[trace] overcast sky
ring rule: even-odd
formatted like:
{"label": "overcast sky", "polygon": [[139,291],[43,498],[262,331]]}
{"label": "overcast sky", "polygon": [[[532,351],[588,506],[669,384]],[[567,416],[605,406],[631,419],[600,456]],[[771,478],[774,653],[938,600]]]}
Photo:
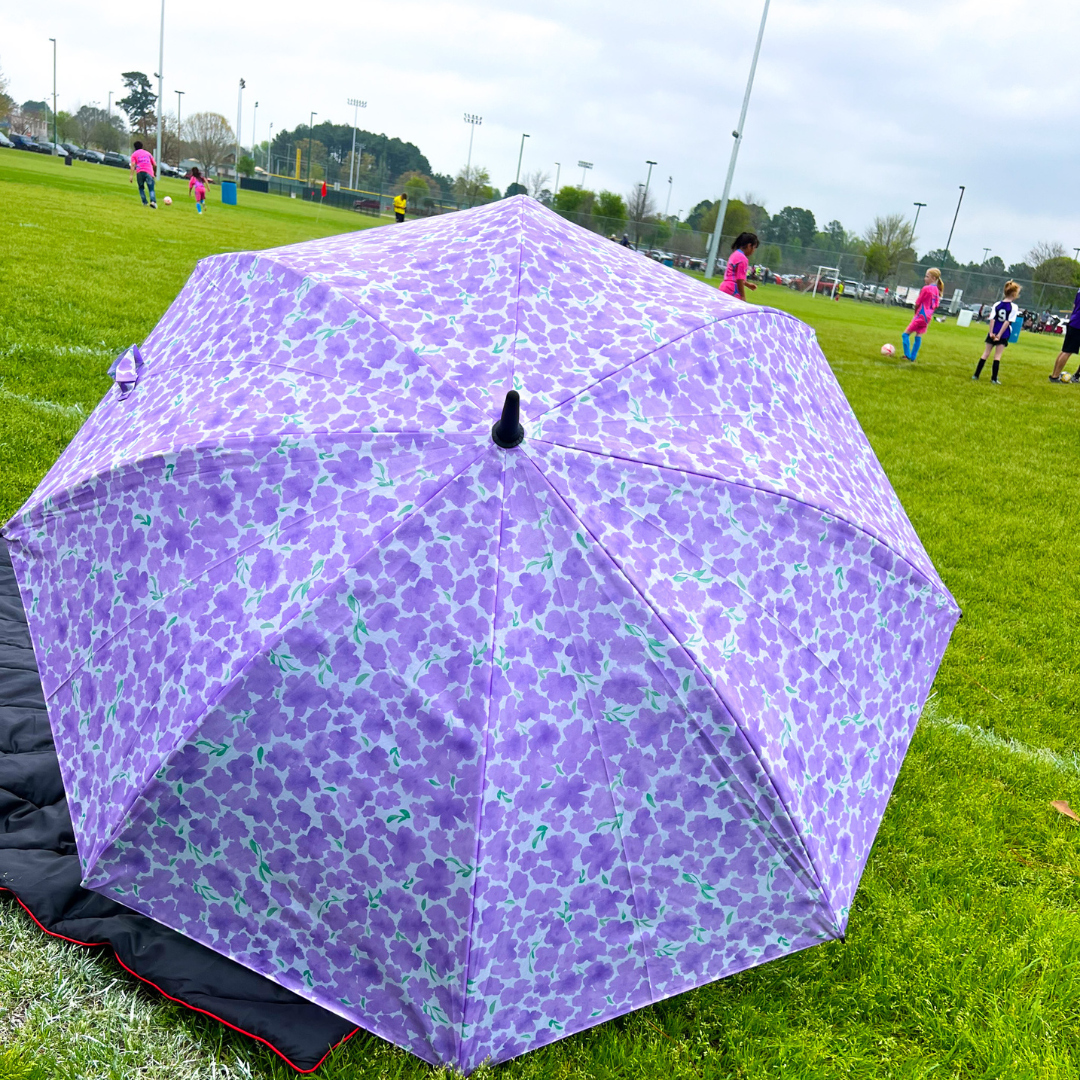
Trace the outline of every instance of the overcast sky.
{"label": "overcast sky", "polygon": [[[694,0],[648,4],[635,0],[552,0],[544,4],[498,0],[280,3],[276,0],[228,0],[224,3],[166,1],[165,96],[170,109],[183,89],[183,111],[218,110],[235,124],[238,78],[245,77],[243,142],[250,142],[252,107],[258,99],[256,138],[306,122],[313,108],[321,119],[349,122],[348,96],[368,100],[359,126],[417,143],[437,172],[454,173],[465,163],[469,133],[462,114],[481,114],[472,156],[502,189],[514,179],[521,133],[527,133],[523,171],[562,163],[561,183],[580,183],[579,158],[595,163],[588,186],[626,193],[655,159],[652,188],[663,211],[672,177],[670,210],[685,213],[699,200],[720,195],[762,8],[760,1]],[[917,227],[919,252],[945,246],[961,183],[968,186],[952,245],[960,260],[981,259],[984,245],[1011,264],[1040,239],[1080,247],[1076,115],[1080,77],[1073,53],[1080,36],[1080,6],[1073,0],[1044,0],[1037,6],[986,0],[899,3],[894,0],[772,0],[733,193],[754,192],[773,213],[790,204],[813,210],[820,227],[833,218],[859,232],[879,213],[913,211],[913,201],[926,202]],[[121,70],[157,71],[159,10],[154,2],[58,0],[44,6],[0,0],[0,65],[18,102],[52,94],[52,36],[58,39],[58,107],[67,110],[121,96]]]}

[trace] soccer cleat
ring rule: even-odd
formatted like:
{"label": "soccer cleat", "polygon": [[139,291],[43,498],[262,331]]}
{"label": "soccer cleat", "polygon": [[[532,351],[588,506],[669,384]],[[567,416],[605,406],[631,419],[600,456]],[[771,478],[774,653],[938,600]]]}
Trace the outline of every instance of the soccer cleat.
{"label": "soccer cleat", "polygon": [[994,385],[1001,385],[1001,384],[1000,380],[996,378],[992,378],[990,382]]}
{"label": "soccer cleat", "polygon": [[979,381],[980,377],[978,373],[971,375],[971,379],[974,381]]}
{"label": "soccer cleat", "polygon": [[154,201],[149,204],[151,209],[157,209],[157,205],[156,201]]}
{"label": "soccer cleat", "polygon": [[1053,383],[1061,383],[1062,381],[1061,377],[1052,375],[1049,377],[1049,381]]}

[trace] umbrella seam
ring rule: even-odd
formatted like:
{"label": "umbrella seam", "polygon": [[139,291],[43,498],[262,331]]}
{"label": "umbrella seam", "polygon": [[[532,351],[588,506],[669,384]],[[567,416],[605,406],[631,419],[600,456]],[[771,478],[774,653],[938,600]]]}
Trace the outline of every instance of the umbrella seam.
{"label": "umbrella seam", "polygon": [[551,412],[575,400],[607,380],[622,373],[642,360],[708,327],[739,318],[755,317],[760,314],[779,316],[800,326],[806,326],[801,321],[791,315],[769,307],[756,307],[747,311],[738,311],[706,318],[698,325],[661,343],[656,344],[655,347],[635,357],[623,365],[601,376],[591,383],[551,406],[535,417],[536,421]]}
{"label": "umbrella seam", "polygon": [[[565,498],[545,476],[545,481],[575,519],[605,554],[631,588],[665,628],[682,652],[702,677],[731,717],[756,761],[779,803],[783,808],[798,839],[802,852],[811,871],[812,884],[816,885],[839,934],[840,929],[828,895],[822,883],[820,874],[794,815],[784,799],[770,771],[747,735],[745,723],[720,692],[715,680],[708,677],[699,663],[680,642],[675,632],[640,589],[625,573],[605,546],[573,509]],[[695,725],[709,741],[718,759],[723,760],[723,756],[702,729],[700,724],[694,719]],[[767,829],[762,829],[763,834],[769,838],[778,854],[783,854]],[[756,807],[756,800],[743,788],[744,793],[750,803]],[[799,859],[793,859],[804,873],[807,867],[799,865]],[[687,716],[693,720],[693,713],[686,708]],[[537,470],[544,476],[538,465]]]}
{"label": "umbrella seam", "polygon": [[485,789],[490,737],[493,725],[494,697],[495,645],[498,629],[500,571],[504,529],[504,516],[507,506],[506,492],[507,480],[507,456],[505,450],[502,454],[502,503],[499,514],[499,530],[496,549],[488,696],[488,709],[482,744],[482,757],[477,795],[476,838],[470,919],[466,937],[466,953],[463,973],[461,1026],[458,1035],[457,1055],[459,1068],[464,1068],[464,1051],[468,1012],[470,972],[472,957],[472,946],[477,906],[476,899],[479,888]]}
{"label": "umbrella seam", "polygon": [[[603,765],[613,812],[614,828],[618,831],[621,851],[630,884],[630,893],[635,914],[635,930],[651,998],[655,994],[644,931],[637,923],[641,921],[642,911],[639,894],[639,885],[635,883],[633,870],[626,846],[625,834],[620,821],[620,815],[611,778],[611,771],[603,745],[597,720],[595,703],[591,691],[585,694],[592,713],[592,722],[598,750]],[[563,578],[556,573],[553,577],[553,587],[558,594],[562,609],[569,613],[574,606],[567,604],[562,588]],[[526,458],[546,487],[565,503],[538,465],[527,453]],[[581,661],[571,638],[571,645],[574,649],[576,658]],[[576,521],[577,517],[567,505],[567,510]],[[533,503],[539,505],[536,496],[532,494]],[[583,669],[588,665],[580,664]]]}
{"label": "umbrella seam", "polygon": [[[131,809],[143,793],[143,788],[168,759],[185,743],[241,676],[265,652],[261,648],[251,654],[236,671],[235,675],[224,680],[214,695],[203,702],[203,712],[183,732],[168,752],[157,759],[157,763],[147,771],[133,789],[134,794],[121,805],[120,812],[104,840],[83,868],[85,876],[96,865],[101,856],[116,840],[123,830],[123,826]],[[422,504],[414,507],[413,511],[399,521],[378,543],[382,544],[402,526],[414,517],[452,482],[463,474],[482,457],[481,453],[450,478]],[[329,590],[341,580],[340,575],[321,590],[311,594],[311,599],[303,610],[309,610],[316,600],[326,595]],[[121,633],[140,619],[147,616],[152,609],[144,609],[137,618],[130,621],[107,640],[112,641]],[[373,542],[358,558],[363,558],[376,548]],[[54,693],[66,685],[84,665],[85,661]],[[342,571],[342,575],[358,561],[354,559]],[[223,565],[229,559],[223,559],[213,566]],[[292,626],[298,616],[290,620],[286,625]]]}
{"label": "umbrella seam", "polygon": [[[666,470],[738,487],[751,491],[788,499],[793,502],[826,515],[854,529],[864,536],[885,548],[909,567],[929,588],[952,603],[955,610],[959,612],[959,607],[943,582],[937,584],[904,553],[895,549],[891,542],[878,535],[865,526],[856,523],[835,511],[808,501],[788,492],[757,486],[749,482],[728,478],[674,465],[662,465],[613,453],[600,453],[599,451],[546,439],[535,439],[531,441],[591,455],[626,462],[660,470]],[[918,538],[912,525],[912,533]]]}

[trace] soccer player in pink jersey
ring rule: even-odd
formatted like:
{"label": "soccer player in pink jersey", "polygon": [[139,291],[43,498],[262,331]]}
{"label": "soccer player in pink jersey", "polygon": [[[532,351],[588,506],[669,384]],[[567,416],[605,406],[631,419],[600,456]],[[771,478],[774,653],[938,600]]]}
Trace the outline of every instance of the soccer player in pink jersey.
{"label": "soccer player in pink jersey", "polygon": [[[922,340],[922,336],[927,330],[934,311],[939,305],[943,289],[943,282],[939,268],[932,267],[925,273],[924,286],[920,291],[916,300],[914,316],[906,330],[902,335],[904,354],[909,361],[915,362]],[[911,334],[915,335],[914,345],[910,339]]]}
{"label": "soccer player in pink jersey", "polygon": [[723,280],[718,290],[746,301],[745,288],[756,289],[756,285],[747,281],[749,260],[759,245],[757,234],[750,232],[743,232],[738,235],[732,245],[732,253],[727,262]]}
{"label": "soccer player in pink jersey", "polygon": [[206,196],[206,185],[205,180],[197,167],[192,167],[189,182],[189,194],[194,191],[196,201],[197,213],[203,213]]}
{"label": "soccer player in pink jersey", "polygon": [[[148,204],[152,209],[156,209],[155,184],[156,163],[152,155],[144,149],[141,141],[136,141],[130,160],[130,170],[129,183],[137,178],[139,191],[144,206]],[[147,197],[147,192],[143,189],[148,187],[149,195],[149,204]]]}

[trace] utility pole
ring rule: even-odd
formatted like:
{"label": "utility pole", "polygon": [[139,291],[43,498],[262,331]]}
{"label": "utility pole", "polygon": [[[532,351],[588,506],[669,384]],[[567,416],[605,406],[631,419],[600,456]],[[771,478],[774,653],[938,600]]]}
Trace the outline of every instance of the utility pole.
{"label": "utility pole", "polygon": [[916,213],[914,222],[912,228],[911,237],[912,235],[912,244],[914,244],[916,237],[915,232],[920,212],[927,204],[920,202],[914,202],[913,204],[916,208]]}
{"label": "utility pole", "polygon": [[735,140],[732,150],[728,171],[718,212],[716,224],[710,244],[705,274],[706,278],[711,278],[714,274],[719,243],[727,208],[739,148],[741,143],[749,101],[768,13],[770,0],[765,0],[762,17],[743,102],[738,127],[732,134]]}
{"label": "utility pole", "polygon": [[313,117],[318,113],[315,111],[311,111],[309,119],[309,141],[308,170],[307,180],[309,184],[311,180],[312,164],[313,129]]}
{"label": "utility pole", "polygon": [[157,115],[156,166],[156,179],[161,180],[162,131],[163,93],[163,58],[165,7],[165,0],[161,0],[161,10],[159,40],[159,62],[157,75],[158,81],[158,89],[156,109]]}
{"label": "utility pole", "polygon": [[553,195],[557,197],[559,188],[559,179],[561,172],[561,162],[555,162],[557,169],[555,184]]}
{"label": "utility pole", "polygon": [[516,175],[515,178],[515,185],[518,185],[520,180],[520,173],[522,161],[524,144],[525,139],[531,137],[527,134],[523,134],[522,136]]}
{"label": "utility pole", "polygon": [[584,189],[585,183],[586,171],[594,168],[593,163],[579,160],[578,167],[582,168],[582,175],[581,188]]}
{"label": "utility pole", "polygon": [[181,91],[175,91],[178,99],[177,118],[177,136],[178,142],[177,157],[178,155],[177,167],[182,159],[182,139],[181,116],[181,99],[185,92]]}
{"label": "utility pole", "polygon": [[54,155],[58,155],[58,150],[56,149],[57,129],[57,117],[56,119],[57,107],[56,78],[56,38],[49,38],[53,45],[53,91],[52,95],[53,101],[53,151]]}
{"label": "utility pole", "polygon": [[665,220],[669,219],[669,215],[671,196],[672,192],[673,178],[669,176],[668,184],[670,185],[665,207]]}
{"label": "utility pole", "polygon": [[273,123],[271,122],[269,126],[267,160],[267,165],[266,167],[268,176],[272,174],[272,162],[271,158],[272,146],[272,137]]}
{"label": "utility pole", "polygon": [[256,146],[256,130],[257,110],[259,106],[259,102],[257,100],[254,105],[253,114],[252,139],[252,152],[251,156],[253,160],[255,160]]}

